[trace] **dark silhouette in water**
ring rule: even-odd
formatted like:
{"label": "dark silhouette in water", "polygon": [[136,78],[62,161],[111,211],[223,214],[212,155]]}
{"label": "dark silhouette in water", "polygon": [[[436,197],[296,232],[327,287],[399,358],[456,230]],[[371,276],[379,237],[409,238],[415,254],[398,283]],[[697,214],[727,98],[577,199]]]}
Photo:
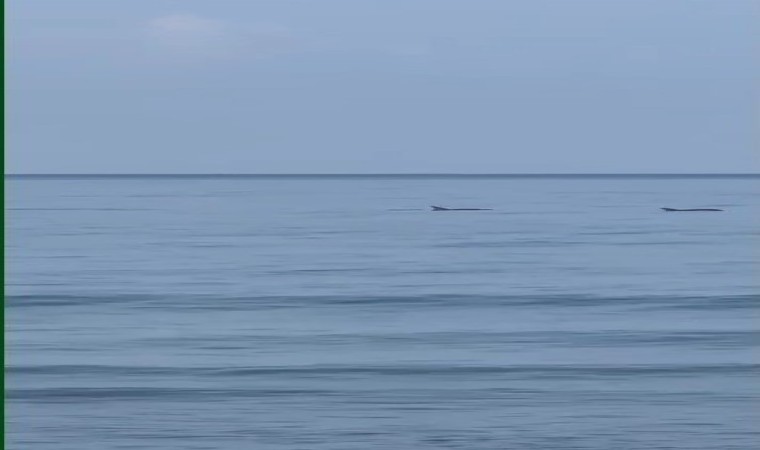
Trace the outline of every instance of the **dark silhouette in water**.
{"label": "dark silhouette in water", "polygon": [[669,212],[679,212],[700,211],[723,211],[722,209],[708,208],[683,209],[667,208],[660,208],[663,210]]}
{"label": "dark silhouette in water", "polygon": [[489,211],[493,209],[483,208],[448,208],[437,206],[431,206],[433,212],[434,211]]}

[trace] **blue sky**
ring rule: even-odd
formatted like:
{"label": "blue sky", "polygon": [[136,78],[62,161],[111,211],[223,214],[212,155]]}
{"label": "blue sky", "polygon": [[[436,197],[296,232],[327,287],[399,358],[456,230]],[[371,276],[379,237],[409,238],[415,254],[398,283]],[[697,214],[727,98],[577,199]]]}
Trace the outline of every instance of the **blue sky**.
{"label": "blue sky", "polygon": [[7,2],[7,168],[10,173],[440,173],[757,172],[757,68],[756,55],[758,3],[751,0],[65,0],[11,0]]}

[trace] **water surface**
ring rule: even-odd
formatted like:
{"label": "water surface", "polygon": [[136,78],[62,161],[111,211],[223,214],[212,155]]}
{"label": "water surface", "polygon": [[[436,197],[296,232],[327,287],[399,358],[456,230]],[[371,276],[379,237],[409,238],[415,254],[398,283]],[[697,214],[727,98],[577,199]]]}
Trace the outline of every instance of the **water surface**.
{"label": "water surface", "polygon": [[[9,449],[340,449],[752,449],[758,444],[757,306],[758,178],[721,176],[586,177],[412,176],[276,177],[47,177],[14,177],[7,181],[7,445]],[[664,213],[662,207],[722,207],[722,213]],[[430,205],[491,208],[495,211],[429,212]]]}

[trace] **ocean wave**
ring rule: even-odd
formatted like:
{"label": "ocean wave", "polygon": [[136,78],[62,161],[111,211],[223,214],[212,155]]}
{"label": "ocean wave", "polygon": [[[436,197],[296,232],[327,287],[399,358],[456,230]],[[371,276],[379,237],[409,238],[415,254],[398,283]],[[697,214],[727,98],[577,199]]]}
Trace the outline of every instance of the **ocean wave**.
{"label": "ocean wave", "polygon": [[611,296],[568,294],[502,295],[442,294],[400,295],[369,296],[365,295],[306,296],[233,296],[166,294],[104,294],[100,295],[46,294],[28,295],[6,295],[6,307],[13,308],[117,305],[139,308],[163,308],[237,310],[280,308],[305,308],[317,306],[365,306],[422,307],[426,306],[451,307],[461,306],[472,307],[502,306],[549,307],[601,307],[606,306],[642,308],[709,309],[751,309],[757,307],[760,296],[752,294],[736,295],[649,295]]}
{"label": "ocean wave", "polygon": [[58,375],[67,376],[106,375],[113,376],[124,375],[139,376],[159,375],[197,377],[229,377],[274,376],[305,377],[362,375],[371,376],[413,376],[516,375],[533,378],[568,378],[650,376],[684,376],[700,374],[755,375],[760,368],[760,364],[748,363],[726,363],[722,364],[668,364],[632,365],[574,365],[546,364],[505,366],[501,365],[447,365],[425,364],[381,365],[331,365],[236,367],[122,366],[114,365],[40,365],[10,366],[6,368],[6,375]]}
{"label": "ocean wave", "polygon": [[21,389],[6,389],[6,400],[45,401],[98,400],[135,400],[174,399],[195,402],[204,397],[264,397],[281,396],[328,395],[333,391],[305,389],[214,389],[192,388],[161,388],[139,387],[106,387],[100,388],[59,387],[55,388]]}

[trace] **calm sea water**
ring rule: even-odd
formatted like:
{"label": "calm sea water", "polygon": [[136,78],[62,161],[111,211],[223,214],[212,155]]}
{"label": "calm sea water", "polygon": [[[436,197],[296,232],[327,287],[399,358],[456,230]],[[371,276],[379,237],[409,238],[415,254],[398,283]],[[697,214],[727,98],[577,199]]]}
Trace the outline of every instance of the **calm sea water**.
{"label": "calm sea water", "polygon": [[[44,177],[7,180],[7,448],[16,450],[193,449],[600,449],[749,449],[758,447],[758,287],[759,179],[748,177],[200,177],[66,178]],[[662,207],[723,207],[720,213],[664,213]],[[495,211],[430,212],[430,206],[484,207]]]}

